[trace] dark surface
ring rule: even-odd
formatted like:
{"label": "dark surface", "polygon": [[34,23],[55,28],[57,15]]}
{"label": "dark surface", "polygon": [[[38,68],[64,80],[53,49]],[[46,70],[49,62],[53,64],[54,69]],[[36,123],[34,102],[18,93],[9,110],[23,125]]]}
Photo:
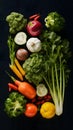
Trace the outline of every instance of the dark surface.
{"label": "dark surface", "polygon": [[40,13],[42,17],[41,21],[50,11],[57,11],[64,16],[66,20],[66,24],[65,35],[69,40],[71,44],[70,45],[72,52],[73,50],[73,1],[69,0],[31,0],[19,0],[21,1],[15,0],[0,0],[0,130],[4,129],[9,130],[43,130],[41,129],[48,130],[66,130],[67,128],[72,129],[73,129],[73,123],[72,125],[73,115],[73,80],[72,82],[73,76],[73,59],[71,58],[69,63],[71,70],[68,86],[66,89],[64,105],[64,111],[62,115],[58,117],[56,116],[52,119],[50,120],[42,119],[38,114],[35,118],[29,119],[23,116],[20,117],[16,119],[12,119],[8,118],[6,114],[4,112],[4,101],[8,94],[8,91],[7,84],[9,80],[9,79],[5,72],[8,68],[9,61],[8,54],[8,50],[6,42],[7,41],[8,33],[8,26],[5,20],[6,16],[11,12],[14,11],[22,13],[26,17],[28,18],[31,15],[36,13]]}

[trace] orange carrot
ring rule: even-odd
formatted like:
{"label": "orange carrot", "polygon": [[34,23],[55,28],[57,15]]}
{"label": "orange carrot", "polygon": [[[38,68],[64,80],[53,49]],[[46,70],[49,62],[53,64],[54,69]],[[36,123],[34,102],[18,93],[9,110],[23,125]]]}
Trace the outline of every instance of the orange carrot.
{"label": "orange carrot", "polygon": [[17,76],[21,81],[23,81],[23,77],[21,73],[19,71],[15,65],[10,64],[9,66],[11,69]]}
{"label": "orange carrot", "polygon": [[17,59],[15,57],[14,63],[15,61],[15,65],[16,65],[18,69],[24,77],[25,73],[25,72]]}

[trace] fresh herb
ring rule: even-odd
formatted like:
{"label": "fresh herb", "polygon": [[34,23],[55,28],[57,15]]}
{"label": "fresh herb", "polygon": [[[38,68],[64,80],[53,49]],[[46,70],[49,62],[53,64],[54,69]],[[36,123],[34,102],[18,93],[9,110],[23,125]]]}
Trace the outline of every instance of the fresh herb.
{"label": "fresh herb", "polygon": [[13,38],[11,37],[13,36],[9,36],[8,39],[7,43],[9,51],[9,55],[10,61],[13,66],[14,63],[15,55],[15,51],[16,45]]}
{"label": "fresh herb", "polygon": [[[53,32],[49,33],[48,31],[47,33],[43,32],[46,34],[44,34],[46,37],[46,39],[48,43],[44,45],[47,48],[46,51],[48,55],[47,54],[47,59],[45,61],[45,65],[44,63],[45,70],[43,74],[43,77],[46,83],[49,88],[49,90],[51,94],[53,100],[56,108],[56,113],[57,115],[61,115],[63,112],[63,105],[64,101],[65,87],[67,86],[69,75],[70,70],[69,69],[67,64],[69,59],[71,55],[70,49],[69,46],[69,41],[66,39],[62,39],[60,35],[59,37],[56,33]],[[49,44],[49,47],[46,46]]]}

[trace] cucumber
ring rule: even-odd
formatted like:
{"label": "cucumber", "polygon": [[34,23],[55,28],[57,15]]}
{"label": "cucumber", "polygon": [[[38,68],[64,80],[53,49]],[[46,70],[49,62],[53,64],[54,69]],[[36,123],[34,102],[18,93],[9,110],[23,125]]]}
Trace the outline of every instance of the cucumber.
{"label": "cucumber", "polygon": [[15,36],[14,40],[16,44],[21,45],[25,44],[27,39],[27,36],[25,32],[18,32]]}

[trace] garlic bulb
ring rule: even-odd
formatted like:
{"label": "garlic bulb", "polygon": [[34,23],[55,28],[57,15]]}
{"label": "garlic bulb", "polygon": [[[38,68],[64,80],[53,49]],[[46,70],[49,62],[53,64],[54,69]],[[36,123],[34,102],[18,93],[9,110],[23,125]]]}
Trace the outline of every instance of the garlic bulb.
{"label": "garlic bulb", "polygon": [[41,42],[38,38],[34,37],[32,37],[29,39],[28,40],[26,44],[27,49],[31,52],[39,52],[41,49]]}

